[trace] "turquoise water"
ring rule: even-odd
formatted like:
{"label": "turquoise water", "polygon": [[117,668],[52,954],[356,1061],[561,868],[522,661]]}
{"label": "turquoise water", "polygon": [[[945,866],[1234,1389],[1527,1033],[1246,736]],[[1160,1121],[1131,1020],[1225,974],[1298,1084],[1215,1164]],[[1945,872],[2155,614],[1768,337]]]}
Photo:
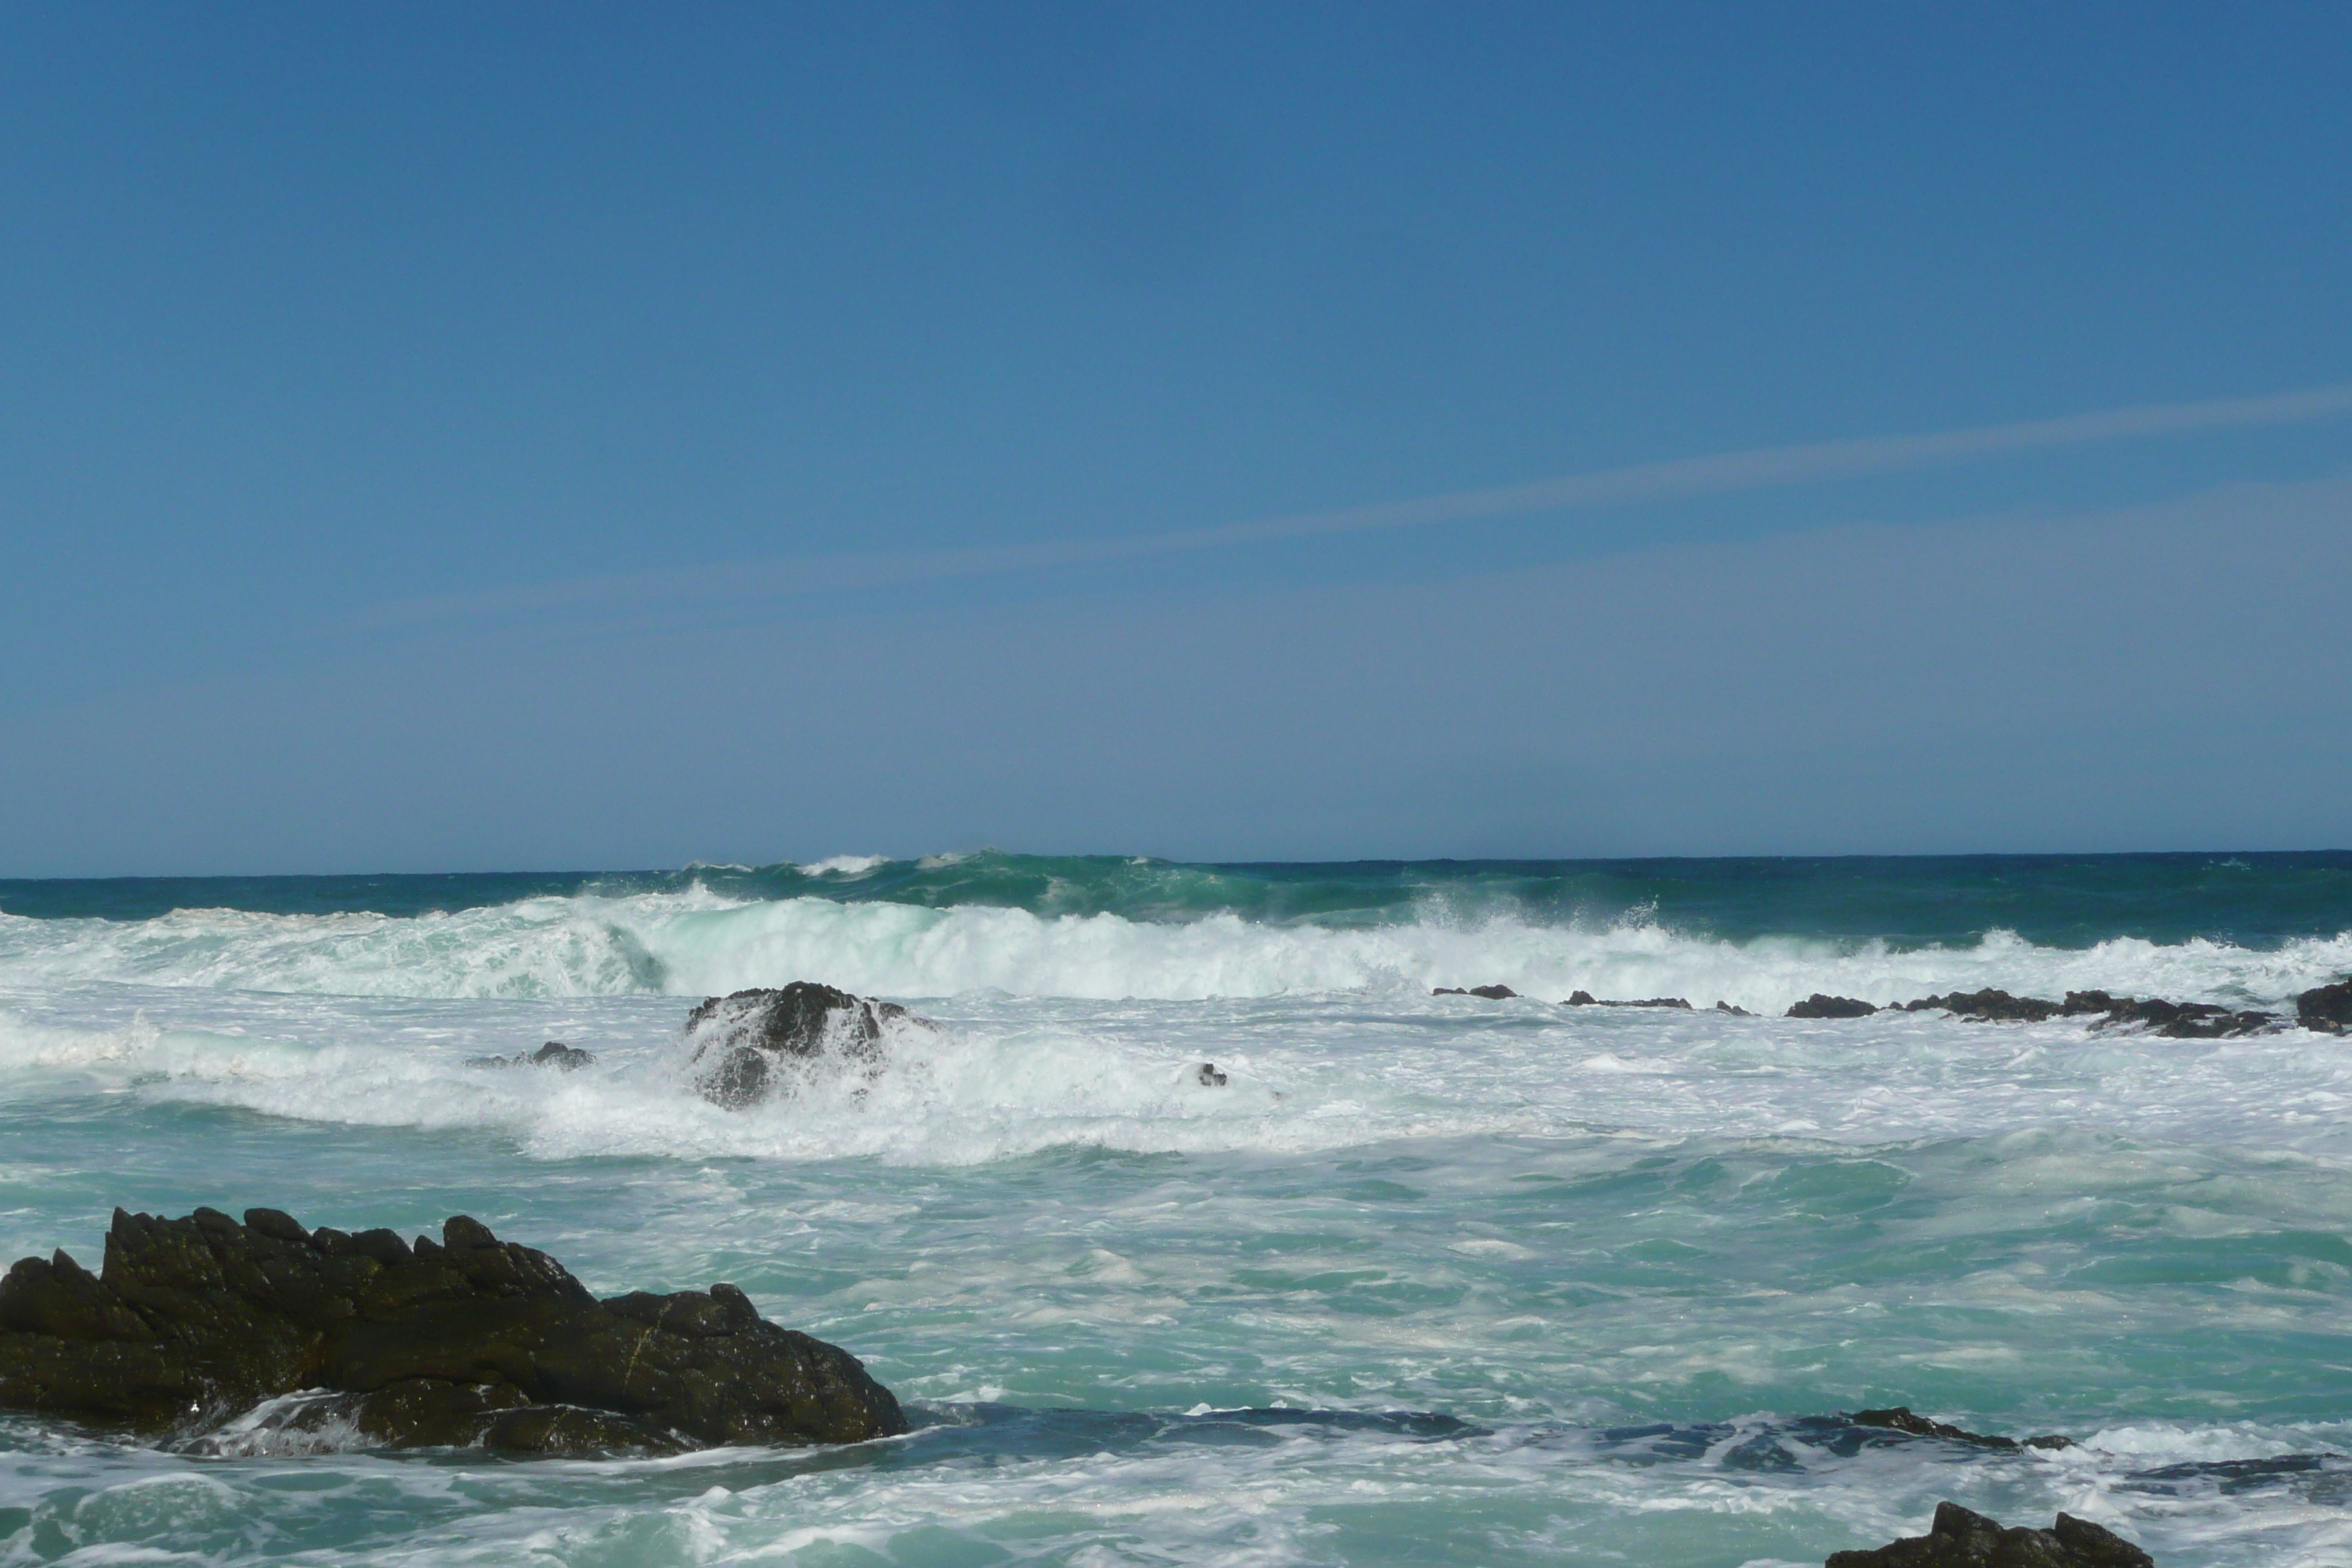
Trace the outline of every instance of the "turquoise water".
{"label": "turquoise water", "polygon": [[[2174,1564],[2343,1564],[2352,1548],[2352,1047],[2302,1031],[2194,1043],[1913,1016],[1826,1022],[1558,1007],[1570,990],[1728,1000],[1767,1014],[1817,988],[1884,1001],[1981,983],[2046,994],[2078,985],[2265,1006],[2352,970],[2352,857],[1239,868],[1006,858],[598,877],[0,885],[0,1247],[9,1258],[61,1245],[93,1261],[110,1209],[277,1205],[313,1223],[426,1229],[459,1211],[555,1253],[599,1291],[740,1282],[769,1315],[849,1346],[917,1412],[912,1437],[858,1448],[596,1464],[282,1450],[235,1431],[190,1454],[0,1416],[0,1561],[644,1563],[1799,1563],[1919,1529],[1939,1498],[2042,1523],[2060,1507],[2109,1522]],[[805,975],[907,1000],[940,1023],[864,1096],[820,1081],[795,1102],[730,1114],[694,1100],[677,1070],[688,997]],[[1822,1416],[1897,1402],[1995,1433],[2067,1432],[2076,1449],[2008,1455],[1860,1435]],[[552,1037],[599,1052],[588,1072],[480,1074],[463,1062]],[[1426,992],[1499,979],[1530,994],[1498,1004]]]}

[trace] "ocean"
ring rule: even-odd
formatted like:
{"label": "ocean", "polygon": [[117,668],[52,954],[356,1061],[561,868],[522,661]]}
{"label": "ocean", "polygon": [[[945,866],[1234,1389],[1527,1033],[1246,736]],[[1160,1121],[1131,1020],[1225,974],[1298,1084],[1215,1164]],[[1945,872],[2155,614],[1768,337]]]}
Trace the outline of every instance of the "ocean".
{"label": "ocean", "polygon": [[[2290,1028],[2220,1041],[1910,1012],[1817,1021],[1780,1016],[1813,991],[1885,1003],[1989,985],[2047,997],[2085,988],[2272,1010],[2352,972],[2352,854],[1223,865],[985,854],[603,874],[0,881],[0,1247],[9,1258],[62,1247],[94,1266],[111,1210],[282,1207],[307,1224],[431,1232],[460,1212],[558,1257],[600,1294],[739,1283],[767,1316],[847,1347],[908,1405],[915,1432],[866,1446],[601,1461],[340,1451],[278,1432],[232,1429],[199,1451],[0,1415],[0,1563],[1002,1564],[1797,1564],[1921,1531],[1940,1499],[2042,1527],[2061,1509],[2109,1524],[2172,1568],[2352,1563],[2352,1039]],[[801,978],[905,1003],[941,1027],[899,1039],[885,1071],[736,1112],[703,1101],[682,1071],[684,1014],[703,996]],[[1855,1428],[1836,1416],[1897,1404],[1981,1433],[2070,1435],[2074,1447],[2002,1451]],[[553,1038],[596,1054],[578,1073],[469,1067]],[[1577,989],[1605,998],[1686,997],[1692,1010],[1561,1006]],[[1515,999],[1430,994],[1499,983]]]}

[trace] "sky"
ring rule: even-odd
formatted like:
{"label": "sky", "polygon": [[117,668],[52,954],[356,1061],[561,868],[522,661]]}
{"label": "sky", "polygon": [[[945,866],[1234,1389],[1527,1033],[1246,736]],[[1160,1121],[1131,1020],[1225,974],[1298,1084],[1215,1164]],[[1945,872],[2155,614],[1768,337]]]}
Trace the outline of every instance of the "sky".
{"label": "sky", "polygon": [[0,26],[0,876],[624,868],[978,848],[1224,858],[2352,847],[2352,11],[2332,6],[16,6]]}

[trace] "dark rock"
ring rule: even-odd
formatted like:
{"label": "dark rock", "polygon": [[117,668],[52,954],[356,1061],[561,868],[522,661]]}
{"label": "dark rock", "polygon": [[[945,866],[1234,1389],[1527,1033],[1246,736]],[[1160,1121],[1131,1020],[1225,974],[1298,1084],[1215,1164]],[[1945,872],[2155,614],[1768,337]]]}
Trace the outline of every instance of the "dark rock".
{"label": "dark rock", "polygon": [[1202,1062],[1195,1070],[1196,1082],[1204,1087],[1225,1087],[1228,1082],[1228,1075],[1216,1068],[1214,1062]]}
{"label": "dark rock", "polygon": [[2352,1031],[2352,977],[2336,984],[2306,990],[2297,996],[2297,1020],[2303,1027],[2316,1031],[2341,1034]]}
{"label": "dark rock", "polygon": [[549,1041],[533,1053],[510,1057],[471,1058],[467,1065],[478,1068],[497,1068],[521,1067],[552,1067],[562,1071],[570,1072],[592,1065],[596,1058],[592,1052],[560,1042]]}
{"label": "dark rock", "polygon": [[1718,1000],[1714,1008],[1715,1011],[1736,1016],[1747,1017],[1755,1016],[1748,1010],[1729,1004],[1722,1000]]}
{"label": "dark rock", "polygon": [[1495,984],[1468,988],[1450,987],[1440,987],[1433,990],[1432,995],[1471,995],[1491,1000],[1516,998],[1519,994],[1505,984]]}
{"label": "dark rock", "polygon": [[2235,1011],[2210,1004],[2179,1004],[2152,998],[2119,1001],[2107,1009],[2089,1026],[2096,1031],[2119,1026],[2141,1026],[2158,1036],[2175,1038],[2213,1038],[2243,1037],[2277,1026],[2278,1018],[2258,1011]]}
{"label": "dark rock", "polygon": [[896,1400],[845,1351],[764,1321],[735,1287],[597,1300],[556,1261],[461,1215],[411,1248],[390,1231],[307,1231],[278,1210],[250,1210],[243,1226],[213,1209],[170,1220],[116,1210],[99,1277],[63,1254],[18,1261],[0,1282],[0,1405],[185,1438],[299,1390],[329,1392],[266,1414],[260,1424],[309,1431],[341,1422],[383,1447],[480,1446],[535,1453],[666,1451],[723,1444],[794,1445],[859,1441],[908,1429]]}
{"label": "dark rock", "polygon": [[1824,1568],[2155,1568],[2149,1554],[2103,1527],[2062,1512],[2050,1531],[2008,1526],[1948,1500],[1938,1505],[1927,1536],[1902,1538],[1881,1548],[1837,1552],[1826,1558]]}
{"label": "dark rock", "polygon": [[1790,1018],[1826,1019],[1853,1018],[1870,1016],[1880,1010],[1875,1005],[1856,999],[1815,993],[1807,998],[1790,1005],[1784,1016]]}
{"label": "dark rock", "polygon": [[1636,1000],[1595,999],[1589,992],[1579,989],[1560,1005],[1593,1005],[1615,1007],[1690,1009],[1692,1005],[1685,999],[1662,997]]}
{"label": "dark rock", "polygon": [[1953,992],[1947,994],[1927,996],[1902,1005],[1906,1011],[1943,1010],[1974,1021],[2044,1021],[2062,1013],[2061,1005],[2039,998],[2016,996],[2004,991],[1988,987],[1974,993]]}
{"label": "dark rock", "polygon": [[2074,1447],[2073,1439],[2056,1435],[2039,1436],[2021,1441],[2005,1436],[1974,1433],[1917,1415],[1906,1406],[1855,1412],[1850,1418],[1855,1425],[1898,1431],[1915,1436],[1938,1438],[2000,1452],[2015,1452],[2021,1448],[2061,1449]]}
{"label": "dark rock", "polygon": [[2092,1029],[2138,1026],[2168,1038],[2208,1038],[2240,1037],[2277,1026],[2278,1020],[2271,1015],[2252,1011],[2234,1011],[2213,1005],[2120,997],[2101,990],[2068,992],[2062,1004],[1986,987],[1977,992],[1928,996],[1903,1005],[1906,1010],[1941,1009],[1970,1020],[2039,1022],[2060,1016],[2090,1016]]}
{"label": "dark rock", "polygon": [[694,1080],[706,1098],[729,1108],[744,1108],[792,1089],[793,1078],[782,1068],[807,1068],[824,1060],[861,1068],[869,1077],[880,1070],[886,1055],[886,1025],[934,1026],[896,1004],[861,997],[828,985],[801,980],[780,989],[751,989],[705,1000],[689,1013],[685,1032],[698,1043],[690,1064]]}

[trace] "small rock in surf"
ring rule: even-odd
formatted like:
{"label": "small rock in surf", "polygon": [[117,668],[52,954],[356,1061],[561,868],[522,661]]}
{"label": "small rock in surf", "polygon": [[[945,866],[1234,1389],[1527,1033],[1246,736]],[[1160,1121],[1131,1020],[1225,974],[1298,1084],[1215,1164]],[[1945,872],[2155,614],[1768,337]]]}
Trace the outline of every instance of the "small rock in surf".
{"label": "small rock in surf", "polygon": [[1520,994],[1509,987],[1497,983],[1468,988],[1454,987],[1440,987],[1433,989],[1432,995],[1470,995],[1491,1000],[1510,999]]}
{"label": "small rock in surf", "polygon": [[2023,1448],[2061,1449],[2074,1447],[2073,1439],[2058,1435],[2037,1436],[2021,1441],[2003,1436],[1979,1434],[1916,1415],[1906,1405],[1854,1412],[1850,1418],[1856,1425],[1902,1432],[1913,1436],[1938,1438],[1996,1451],[2011,1452]]}
{"label": "small rock in surf", "polygon": [[548,1041],[533,1053],[510,1057],[471,1058],[467,1065],[477,1068],[498,1068],[520,1067],[551,1067],[566,1073],[593,1065],[596,1058],[590,1051],[561,1042]]}
{"label": "small rock in surf", "polygon": [[2100,1525],[2060,1512],[2052,1530],[2001,1526],[1998,1521],[1949,1501],[1938,1503],[1928,1535],[1902,1538],[1881,1548],[1837,1552],[1827,1557],[1823,1568],[2154,1568],[2153,1559],[2143,1550]]}
{"label": "small rock in surf", "polygon": [[1218,1068],[1213,1062],[1202,1062],[1195,1070],[1195,1079],[1202,1087],[1225,1087],[1229,1081],[1227,1073]]}
{"label": "small rock in surf", "polygon": [[1875,1005],[1858,999],[1817,993],[1790,1005],[1784,1016],[1790,1018],[1810,1019],[1838,1019],[1868,1016],[1880,1010]]}
{"label": "small rock in surf", "polygon": [[687,1037],[698,1043],[688,1068],[694,1082],[705,1098],[730,1109],[746,1108],[791,1090],[793,1079],[783,1068],[830,1061],[863,1068],[869,1076],[879,1071],[885,1059],[888,1027],[903,1025],[935,1027],[898,1005],[858,996],[826,984],[801,980],[780,989],[749,989],[706,1000],[692,1010],[686,1023]]}
{"label": "small rock in surf", "polygon": [[1690,1009],[1692,1005],[1684,997],[1661,997],[1634,1000],[1597,999],[1588,992],[1579,988],[1561,1005],[1642,1008]]}

